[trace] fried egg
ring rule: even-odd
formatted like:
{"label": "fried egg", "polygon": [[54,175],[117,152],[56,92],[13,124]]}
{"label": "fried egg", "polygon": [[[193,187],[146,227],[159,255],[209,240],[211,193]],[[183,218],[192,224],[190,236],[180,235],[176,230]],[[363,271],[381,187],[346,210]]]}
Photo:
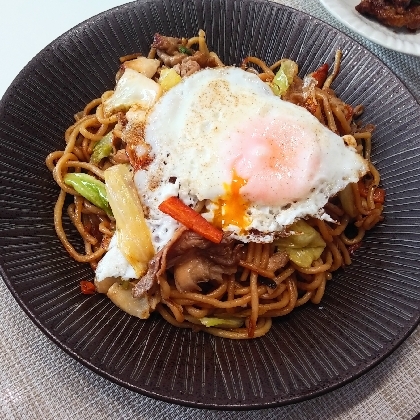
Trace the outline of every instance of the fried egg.
{"label": "fried egg", "polygon": [[135,122],[135,113],[127,113],[126,136],[140,138],[136,150],[138,162],[145,162],[135,173],[135,183],[142,201],[155,248],[159,250],[169,241],[178,226],[177,222],[157,209],[159,204],[170,196],[177,196],[191,207],[204,202],[203,215],[207,220],[243,242],[270,242],[295,220],[311,216],[323,219],[329,218],[322,210],[329,198],[366,173],[368,168],[366,161],[339,136],[324,126],[304,108],[282,100],[256,75],[234,67],[201,70],[185,79],[162,96],[145,115],[145,120],[140,125]]}

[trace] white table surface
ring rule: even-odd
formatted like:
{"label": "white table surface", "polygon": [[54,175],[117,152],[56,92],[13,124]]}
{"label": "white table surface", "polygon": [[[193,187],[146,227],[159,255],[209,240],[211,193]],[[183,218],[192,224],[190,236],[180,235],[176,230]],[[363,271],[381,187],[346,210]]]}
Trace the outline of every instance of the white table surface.
{"label": "white table surface", "polygon": [[[100,377],[72,359],[44,336],[31,322],[17,304],[0,278],[0,419],[206,419],[210,418],[225,419],[410,419],[420,412],[420,329],[416,330],[400,348],[378,366],[355,381],[335,391],[312,400],[286,407],[238,413],[192,409],[152,400],[120,387]],[[8,0],[2,0],[0,15],[0,52],[1,62],[0,97],[27,62],[55,38],[82,21],[96,14],[124,3],[116,0]],[[343,27],[324,10],[317,0],[279,0],[279,2],[307,12],[337,27],[356,39],[382,59],[406,84],[415,97],[420,101],[420,59],[393,52],[370,43]]]}
{"label": "white table surface", "polygon": [[127,3],[127,1],[109,0],[95,0],[91,1],[81,0],[39,0],[35,1],[25,0],[2,0],[0,10],[0,55],[2,63],[0,82],[0,98],[17,74],[27,63],[33,57],[48,44],[60,35],[88,18],[111,8]]}

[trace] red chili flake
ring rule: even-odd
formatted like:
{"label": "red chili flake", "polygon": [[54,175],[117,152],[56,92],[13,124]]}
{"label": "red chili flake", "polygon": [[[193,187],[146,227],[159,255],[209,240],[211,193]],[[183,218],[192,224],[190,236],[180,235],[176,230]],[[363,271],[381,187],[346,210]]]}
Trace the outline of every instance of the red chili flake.
{"label": "red chili flake", "polygon": [[90,281],[86,281],[84,280],[80,282],[81,292],[84,294],[95,294],[96,291],[94,283]]}
{"label": "red chili flake", "polygon": [[348,246],[348,251],[350,255],[353,255],[355,251],[361,247],[362,243],[361,241],[359,242]]}
{"label": "red chili flake", "polygon": [[350,105],[346,104],[344,106],[344,114],[347,121],[349,122],[353,115],[353,109]]}

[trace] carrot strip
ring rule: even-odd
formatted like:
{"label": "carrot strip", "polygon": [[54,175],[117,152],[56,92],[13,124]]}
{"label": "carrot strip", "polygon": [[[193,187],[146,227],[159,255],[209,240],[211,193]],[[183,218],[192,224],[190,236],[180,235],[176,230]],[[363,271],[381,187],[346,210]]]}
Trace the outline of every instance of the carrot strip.
{"label": "carrot strip", "polygon": [[[382,188],[377,187],[374,192],[373,195],[373,201],[376,203],[383,204],[385,200],[385,190]],[[358,186],[359,192],[361,197],[366,198],[367,198],[368,192],[368,188],[361,180],[358,184]]]}
{"label": "carrot strip", "polygon": [[200,214],[185,204],[177,197],[170,197],[161,203],[158,208],[164,213],[167,214],[191,230],[199,234],[205,238],[215,243],[220,243],[223,237],[223,232],[219,229],[215,227],[210,223]]}
{"label": "carrot strip", "polygon": [[329,67],[327,63],[325,63],[319,68],[315,71],[316,72],[311,73],[311,77],[313,77],[316,81],[317,79],[317,87],[321,88],[325,82],[327,78],[328,74]]}

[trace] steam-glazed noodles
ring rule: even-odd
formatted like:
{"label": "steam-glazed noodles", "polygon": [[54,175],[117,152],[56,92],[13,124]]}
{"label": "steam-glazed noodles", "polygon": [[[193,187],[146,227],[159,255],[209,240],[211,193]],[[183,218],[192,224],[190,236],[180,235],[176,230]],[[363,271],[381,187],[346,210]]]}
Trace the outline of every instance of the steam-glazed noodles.
{"label": "steam-glazed noodles", "polygon": [[[271,65],[256,57],[245,57],[240,69],[225,68],[218,56],[207,48],[204,32],[200,31],[196,38],[180,39],[156,35],[147,59],[138,54],[122,57],[115,91],[106,92],[75,115],[75,122],[65,133],[66,149],[50,153],[46,162],[61,190],[54,211],[54,222],[58,236],[71,257],[80,262],[88,262],[96,272],[96,290],[107,294],[121,309],[145,319],[156,309],[165,320],[178,327],[200,330],[225,338],[242,339],[262,336],[269,330],[274,317],[279,317],[308,302],[319,304],[333,272],[350,263],[353,252],[361,245],[365,232],[382,220],[384,192],[379,186],[381,176],[370,161],[372,126],[361,127],[356,120],[363,110],[361,105],[353,107],[338,98],[330,86],[340,69],[341,52],[337,51],[332,73],[326,64],[303,78],[298,77],[297,64],[285,58]],[[309,189],[305,198],[292,197],[286,205],[262,205],[265,198],[252,199],[253,195],[261,197],[269,186],[275,192],[270,202],[276,199],[276,184],[273,180],[247,195],[243,193],[251,184],[250,178],[238,174],[239,163],[233,169],[231,182],[222,186],[227,191],[216,199],[199,192],[186,195],[182,192],[183,174],[195,169],[182,168],[167,180],[150,186],[157,173],[166,174],[166,157],[159,161],[160,147],[166,147],[156,126],[174,124],[177,117],[186,128],[209,112],[205,110],[195,117],[180,115],[187,92],[209,92],[209,86],[225,86],[228,92],[235,92],[238,73],[245,79],[239,90],[249,83],[251,87],[240,98],[244,101],[262,92],[262,100],[270,104],[268,128],[277,116],[271,117],[272,103],[290,107],[292,126],[299,117],[313,125],[311,114],[330,131],[321,135],[334,143],[337,138],[332,132],[344,137],[338,147],[353,157],[352,166],[359,165],[356,179],[350,172],[342,175],[347,181],[337,191],[326,181]],[[83,240],[84,252],[70,243],[62,226],[67,205],[67,214]],[[324,170],[326,155],[332,146],[329,142],[328,150],[321,149],[320,166],[310,178],[323,179],[318,173],[335,174]],[[254,123],[249,137],[266,139],[269,128],[259,129]],[[320,202],[324,194],[327,200],[315,214],[308,206]],[[208,148],[221,127],[210,130]],[[94,291],[93,284],[82,283],[85,294]],[[290,146],[275,144],[275,150],[280,154]],[[254,228],[252,224],[262,214],[261,228]],[[273,122],[273,132],[277,133],[282,123]],[[155,191],[177,191],[169,197]],[[250,162],[260,152],[258,148],[251,152]],[[168,222],[163,229],[159,222],[159,215]],[[181,137],[182,160],[188,153],[188,147],[183,149]],[[246,120],[236,132],[244,134]],[[226,115],[220,121],[230,130]],[[164,108],[165,103],[177,103],[175,107]],[[195,96],[190,103],[197,104],[200,99]],[[236,145],[236,134],[232,134],[232,144]],[[303,159],[298,149],[297,163]],[[286,214],[294,214],[288,224]],[[278,168],[280,164],[276,160],[271,166]],[[266,223],[266,212],[272,219]],[[153,204],[160,196],[162,203]],[[220,102],[234,100],[223,97]],[[310,168],[312,156],[305,168]],[[208,169],[198,166],[198,171]]]}

